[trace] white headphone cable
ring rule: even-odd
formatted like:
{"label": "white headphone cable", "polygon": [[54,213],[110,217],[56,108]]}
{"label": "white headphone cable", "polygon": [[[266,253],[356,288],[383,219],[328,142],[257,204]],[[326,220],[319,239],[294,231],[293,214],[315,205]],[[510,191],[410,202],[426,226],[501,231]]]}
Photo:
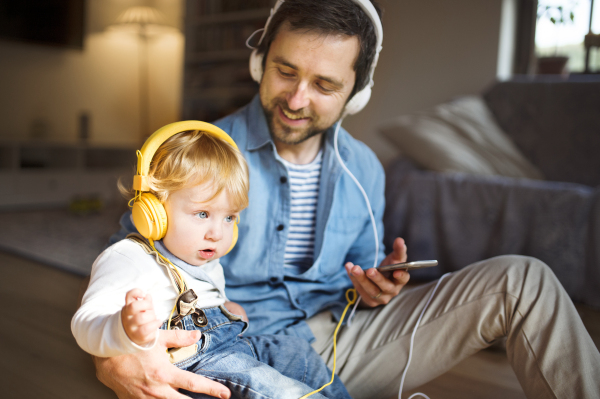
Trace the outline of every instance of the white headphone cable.
{"label": "white headphone cable", "polygon": [[378,257],[379,245],[378,235],[374,215],[367,195],[365,191],[354,175],[350,171],[346,166],[342,160],[339,152],[338,143],[338,137],[339,129],[341,125],[342,120],[341,118],[336,127],[334,135],[334,147],[337,158],[339,162],[342,167],[351,178],[360,190],[366,202],[373,229],[375,241],[375,254],[373,267],[377,266]]}
{"label": "white headphone cable", "polygon": [[[406,375],[411,362],[414,345],[414,341],[417,329],[419,326],[424,314],[427,309],[437,290],[439,286],[443,279],[452,273],[443,274],[435,286],[433,291],[425,305],[418,319],[411,335],[408,359],[401,379],[399,391],[398,395],[398,399],[401,399],[401,395]],[[410,399],[419,395],[424,397],[430,399],[428,396],[422,393],[416,393],[407,398]]]}
{"label": "white headphone cable", "polygon": [[[257,48],[257,47],[251,45],[250,42],[254,37],[257,33],[261,33],[264,32],[265,29],[264,28],[260,28],[253,32],[247,39],[245,43],[246,47],[251,50],[253,50]],[[258,42],[257,46],[260,44],[260,40],[259,43]]]}
{"label": "white headphone cable", "polygon": [[[345,171],[351,178],[360,190],[366,203],[373,228],[375,243],[375,253],[373,267],[377,266],[379,250],[379,241],[375,219],[369,199],[365,191],[354,175],[352,174],[343,161],[339,152],[338,143],[338,136],[343,117],[338,122],[334,134],[334,150],[339,163]],[[346,326],[351,327],[351,321],[360,302],[361,297],[359,296],[350,314]]]}
{"label": "white headphone cable", "polygon": [[[375,240],[375,255],[373,268],[377,266],[379,245],[378,235],[374,215],[367,195],[365,191],[354,175],[351,173],[342,160],[339,152],[338,143],[338,136],[343,117],[342,117],[335,128],[334,137],[334,147],[336,156],[341,166],[351,178],[360,190],[364,198],[368,208],[370,218],[372,223]],[[398,399],[401,399],[401,395],[406,375],[412,359],[412,355],[414,347],[414,341],[417,330],[423,317],[439,286],[443,279],[453,273],[446,273],[440,277],[422,311],[418,319],[411,335],[408,360],[401,378],[400,386],[398,395]],[[359,296],[348,318],[347,326],[350,327],[353,316],[362,297]],[[415,393],[407,399],[411,399],[419,395],[424,397],[430,399],[428,396],[422,393]]]}

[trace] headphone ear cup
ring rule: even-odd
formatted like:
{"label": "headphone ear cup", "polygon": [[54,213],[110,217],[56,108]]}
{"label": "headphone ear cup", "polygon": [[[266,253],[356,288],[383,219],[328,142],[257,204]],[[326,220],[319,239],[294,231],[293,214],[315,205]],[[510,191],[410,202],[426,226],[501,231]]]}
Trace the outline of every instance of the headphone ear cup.
{"label": "headphone ear cup", "polygon": [[250,55],[249,64],[250,72],[252,79],[258,83],[260,83],[262,79],[263,71],[262,63],[263,61],[263,54],[258,54],[257,49],[254,49]]}
{"label": "headphone ear cup", "polygon": [[233,232],[232,241],[231,245],[225,254],[229,253],[234,247],[236,245],[238,238],[239,231],[238,229],[239,217],[238,217],[234,225]]}
{"label": "headphone ear cup", "polygon": [[167,230],[167,218],[166,211],[163,205],[156,196],[148,192],[144,192],[137,201],[134,202],[132,209],[133,222],[136,228],[141,235],[147,239],[158,240],[163,238]]}
{"label": "headphone ear cup", "polygon": [[368,85],[353,96],[351,100],[347,103],[344,110],[345,114],[350,115],[355,114],[362,110],[366,105],[369,101],[371,94],[371,89],[370,85]]}

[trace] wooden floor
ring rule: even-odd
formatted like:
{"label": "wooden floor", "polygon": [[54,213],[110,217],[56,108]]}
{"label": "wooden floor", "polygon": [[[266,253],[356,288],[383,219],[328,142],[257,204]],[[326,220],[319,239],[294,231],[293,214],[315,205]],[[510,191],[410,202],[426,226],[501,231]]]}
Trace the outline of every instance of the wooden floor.
{"label": "wooden floor", "polygon": [[[0,398],[62,398],[116,398],[113,393],[96,380],[90,357],[77,346],[70,332],[70,321],[75,309],[81,278],[22,258],[0,252],[0,333]],[[445,374],[418,389],[434,399],[505,398],[525,398],[503,352],[486,350],[462,362]],[[579,308],[581,315],[597,345],[600,345],[600,313],[584,308]],[[405,393],[402,397],[407,398],[410,393]]]}
{"label": "wooden floor", "polygon": [[17,257],[0,253],[0,301],[1,305],[0,326],[0,385],[2,389],[1,398],[42,398],[46,399],[87,398],[113,398],[117,397],[110,390],[97,381],[90,357],[78,347],[70,331],[70,321],[75,310],[79,287],[83,278]]}

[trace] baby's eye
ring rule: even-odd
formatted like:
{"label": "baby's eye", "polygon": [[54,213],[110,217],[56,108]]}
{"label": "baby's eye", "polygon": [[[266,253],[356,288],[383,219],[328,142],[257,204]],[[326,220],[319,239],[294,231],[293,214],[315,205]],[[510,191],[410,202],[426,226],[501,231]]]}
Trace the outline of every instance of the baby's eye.
{"label": "baby's eye", "polygon": [[229,223],[233,222],[235,220],[235,216],[233,216],[229,215],[231,216],[226,216],[225,219],[226,222]]}
{"label": "baby's eye", "polygon": [[196,213],[196,216],[202,219],[204,219],[208,217],[208,213],[204,211],[199,211],[201,212]]}

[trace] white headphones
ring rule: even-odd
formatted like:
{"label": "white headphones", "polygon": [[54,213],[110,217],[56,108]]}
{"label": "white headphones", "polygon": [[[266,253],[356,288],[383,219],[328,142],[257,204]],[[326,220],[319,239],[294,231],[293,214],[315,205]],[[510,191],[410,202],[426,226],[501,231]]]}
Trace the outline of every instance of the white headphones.
{"label": "white headphones", "polygon": [[[365,107],[369,100],[371,95],[371,88],[374,83],[373,78],[374,72],[382,46],[383,32],[381,22],[375,8],[369,0],[352,0],[363,10],[372,21],[376,35],[376,51],[369,73],[369,82],[363,89],[355,94],[346,105],[344,110],[344,114],[354,114],[360,111]],[[271,9],[270,14],[265,26],[262,30],[262,34],[256,48],[251,47],[248,43],[255,34],[261,30],[253,33],[248,39],[246,43],[248,47],[253,48],[249,63],[251,76],[256,82],[260,83],[263,75],[263,60],[264,54],[258,54],[257,49],[265,36],[270,23],[273,16],[285,0],[278,0],[273,8]]]}

